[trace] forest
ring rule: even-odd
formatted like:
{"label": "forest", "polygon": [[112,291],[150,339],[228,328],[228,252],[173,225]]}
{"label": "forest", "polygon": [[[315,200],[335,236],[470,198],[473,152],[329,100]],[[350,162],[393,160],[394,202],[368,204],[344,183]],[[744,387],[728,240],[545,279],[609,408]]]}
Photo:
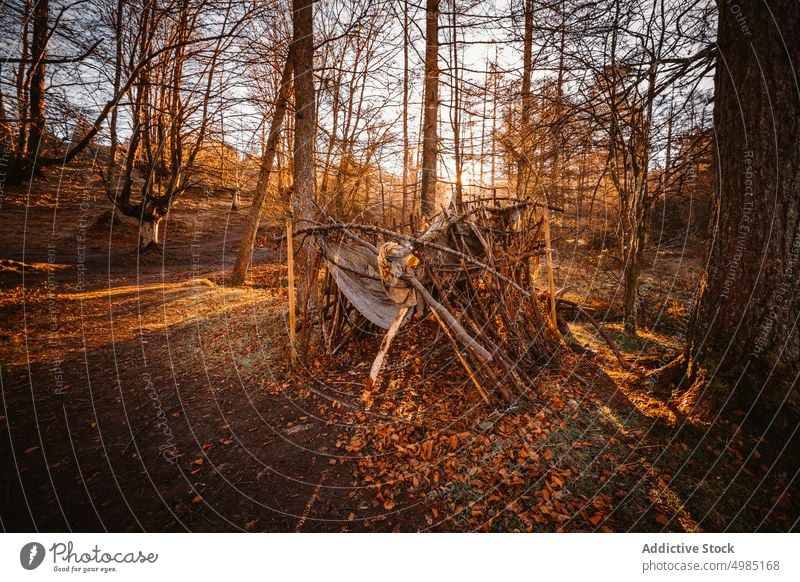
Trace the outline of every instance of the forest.
{"label": "forest", "polygon": [[800,83],[800,2],[787,0],[9,0],[0,4],[0,529],[9,532],[790,532],[800,529],[800,387]]}

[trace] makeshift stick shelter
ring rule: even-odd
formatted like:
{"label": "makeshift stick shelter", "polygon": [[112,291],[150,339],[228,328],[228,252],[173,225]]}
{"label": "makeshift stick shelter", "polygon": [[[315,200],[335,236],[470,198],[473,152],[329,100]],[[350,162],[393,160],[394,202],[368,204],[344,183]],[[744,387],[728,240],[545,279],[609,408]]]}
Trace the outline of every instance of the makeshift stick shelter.
{"label": "makeshift stick shelter", "polygon": [[474,202],[461,214],[443,209],[423,232],[415,236],[375,226],[332,222],[301,229],[297,234],[313,235],[324,265],[318,300],[324,347],[330,354],[339,351],[348,341],[378,329],[387,330],[371,367],[367,390],[374,388],[393,339],[411,317],[431,317],[439,324],[452,345],[459,362],[484,400],[498,399],[514,402],[534,386],[528,375],[551,360],[563,344],[548,315],[548,294],[538,293],[535,284],[540,263],[545,256],[540,205],[528,200],[504,205]]}

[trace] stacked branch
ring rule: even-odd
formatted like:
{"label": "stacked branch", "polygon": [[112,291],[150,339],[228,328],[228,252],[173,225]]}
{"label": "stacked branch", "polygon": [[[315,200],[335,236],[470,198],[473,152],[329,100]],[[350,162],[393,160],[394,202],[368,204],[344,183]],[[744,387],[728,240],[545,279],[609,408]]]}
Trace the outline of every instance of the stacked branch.
{"label": "stacked branch", "polygon": [[529,201],[502,206],[474,203],[459,214],[443,210],[421,234],[409,235],[370,225],[334,223],[318,224],[302,230],[298,234],[312,234],[326,265],[318,304],[325,349],[334,354],[350,340],[386,330],[367,379],[367,393],[375,389],[392,341],[411,317],[428,318],[441,328],[472,384],[487,403],[494,401],[515,402],[534,387],[530,376],[553,359],[563,342],[547,315],[547,300],[534,287],[542,259],[546,254],[539,205]]}

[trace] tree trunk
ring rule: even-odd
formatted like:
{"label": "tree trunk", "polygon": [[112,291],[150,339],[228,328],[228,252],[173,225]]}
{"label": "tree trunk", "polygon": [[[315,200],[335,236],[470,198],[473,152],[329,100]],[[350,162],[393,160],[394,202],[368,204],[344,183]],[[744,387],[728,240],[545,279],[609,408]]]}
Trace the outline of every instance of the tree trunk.
{"label": "tree trunk", "polygon": [[160,250],[159,241],[159,233],[161,218],[162,217],[158,216],[152,220],[143,219],[140,223],[139,234],[139,250],[142,254]]}
{"label": "tree trunk", "polygon": [[252,256],[253,246],[257,233],[263,208],[267,197],[269,179],[273,166],[291,91],[292,58],[290,53],[287,59],[282,72],[278,94],[262,161],[259,177],[253,202],[249,210],[236,263],[228,281],[230,285],[239,286],[244,284],[248,267]]}
{"label": "tree trunk", "polygon": [[[114,22],[115,42],[114,77],[114,95],[119,93],[122,77],[122,72],[125,65],[124,60],[123,46],[124,38],[123,24],[124,10],[124,0],[117,0],[117,3]],[[108,153],[108,159],[106,168],[107,176],[106,180],[112,184],[114,180],[114,174],[116,169],[118,142],[117,126],[118,124],[118,108],[114,106],[109,122],[109,137],[110,141]]]}
{"label": "tree trunk", "polygon": [[438,34],[439,0],[426,0],[426,35],[424,112],[423,149],[421,176],[421,213],[428,218],[436,212],[436,198],[438,147],[438,106],[439,96],[438,92],[439,76],[438,59],[439,43]]}
{"label": "tree trunk", "polygon": [[412,199],[408,187],[408,177],[410,162],[409,131],[409,117],[408,113],[409,97],[409,13],[408,0],[404,0],[403,11],[404,36],[403,53],[404,68],[403,69],[403,165],[402,188],[402,206],[401,221],[406,221],[410,215],[414,213]]}
{"label": "tree trunk", "polygon": [[[27,75],[26,70],[29,51],[30,24],[32,16],[31,0],[25,0],[22,19],[21,58],[16,75],[17,114],[20,120],[25,120],[28,114],[29,98],[29,89],[26,79]],[[13,161],[17,163],[27,155],[27,143],[29,132],[29,126],[22,121],[18,126]],[[12,178],[12,184],[16,183]]]}
{"label": "tree trunk", "polygon": [[454,155],[456,179],[454,201],[456,212],[463,213],[463,156],[461,138],[460,98],[461,88],[461,81],[458,60],[458,45],[457,8],[453,0],[451,19],[451,43],[452,47],[451,58],[452,77],[451,102],[451,113],[454,144]]}
{"label": "tree trunk", "polygon": [[[295,111],[295,137],[293,147],[293,183],[294,193],[293,208],[294,220],[299,223],[298,229],[309,225],[313,215],[314,191],[315,177],[314,172],[315,104],[313,69],[313,0],[295,0],[293,8],[293,30],[294,37],[291,50],[294,76]],[[302,302],[300,306],[302,313],[306,311],[307,303],[311,299],[313,253],[309,251],[299,258],[297,274],[299,296]]]}
{"label": "tree trunk", "polygon": [[623,259],[623,324],[625,333],[631,336],[637,335],[637,300],[638,284],[644,259],[644,253],[647,242],[647,232],[649,225],[649,220],[642,218],[637,220],[637,223],[625,237],[627,239],[624,246]]}
{"label": "tree trunk", "polygon": [[800,5],[794,0],[773,0],[766,10],[761,0],[737,0],[736,4],[719,3],[718,60],[715,81],[714,129],[717,142],[715,178],[718,196],[714,234],[690,326],[685,356],[694,387],[703,386],[703,401],[707,406],[736,405],[755,411],[761,419],[769,421],[775,414],[784,421],[797,422],[800,406],[797,379],[800,369],[800,295],[797,291],[800,248],[800,100],[796,80],[800,75],[800,44],[794,40],[800,27]]}
{"label": "tree trunk", "polygon": [[48,38],[48,27],[49,5],[48,0],[38,0],[35,4],[33,10],[33,33],[31,47],[31,59],[32,63],[30,93],[30,130],[27,145],[29,158],[34,159],[38,157],[45,126],[45,64],[46,50]]}
{"label": "tree trunk", "polygon": [[533,32],[533,0],[525,0],[524,9],[523,65],[521,114],[520,119],[520,139],[517,154],[516,196],[521,199],[527,194],[530,170],[530,161],[527,155],[528,141],[528,135],[530,131],[531,97],[532,56]]}

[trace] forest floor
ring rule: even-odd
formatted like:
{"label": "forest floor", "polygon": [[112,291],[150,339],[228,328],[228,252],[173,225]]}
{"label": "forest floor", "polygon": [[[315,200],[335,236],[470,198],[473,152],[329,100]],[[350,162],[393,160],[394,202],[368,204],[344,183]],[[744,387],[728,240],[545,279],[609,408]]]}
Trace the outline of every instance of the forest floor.
{"label": "forest floor", "polygon": [[624,369],[591,327],[579,320],[570,325],[572,349],[565,347],[557,361],[543,363],[528,396],[512,407],[487,406],[474,391],[437,327],[417,318],[398,337],[369,407],[362,400],[363,385],[380,336],[352,342],[337,356],[308,357],[297,371],[289,372],[283,251],[264,234],[255,252],[251,287],[227,288],[223,279],[234,260],[245,211],[229,212],[230,201],[196,195],[179,200],[166,220],[164,254],[138,256],[136,226],[130,219],[111,225],[104,195],[84,188],[79,177],[67,174],[57,188],[53,179],[7,195],[3,203],[0,284],[0,527],[6,531],[784,531],[798,528],[797,455],[768,441],[741,411],[708,424],[682,414],[671,402],[670,388],[655,384],[650,373],[679,353],[691,297],[701,268],[700,251],[662,244],[651,258],[642,283],[643,329],[637,339],[621,333],[617,273],[611,253],[563,237],[559,242],[557,285],[593,311],[617,340],[630,369]]}

